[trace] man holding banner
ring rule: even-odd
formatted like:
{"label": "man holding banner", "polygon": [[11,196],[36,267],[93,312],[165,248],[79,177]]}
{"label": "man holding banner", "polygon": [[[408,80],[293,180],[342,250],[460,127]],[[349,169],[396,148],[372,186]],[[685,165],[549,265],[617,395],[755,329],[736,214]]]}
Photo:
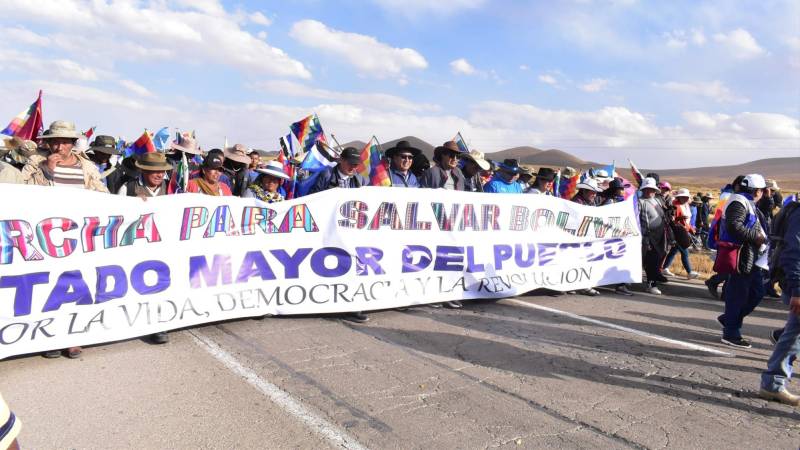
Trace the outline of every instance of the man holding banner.
{"label": "man holding banner", "polygon": [[[361,161],[361,155],[359,150],[353,147],[348,147],[343,150],[339,160],[336,166],[327,168],[322,171],[318,177],[310,193],[322,192],[329,189],[338,188],[348,189],[359,188],[369,184],[367,180],[356,171]],[[361,311],[357,311],[343,315],[345,319],[357,323],[363,323],[369,320],[368,316]]]}

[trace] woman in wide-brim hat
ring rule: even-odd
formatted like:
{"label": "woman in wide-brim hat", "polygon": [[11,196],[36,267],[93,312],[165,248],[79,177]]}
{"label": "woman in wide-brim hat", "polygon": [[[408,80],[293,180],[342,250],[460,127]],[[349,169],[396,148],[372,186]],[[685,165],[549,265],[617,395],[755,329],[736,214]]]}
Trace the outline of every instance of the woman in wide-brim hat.
{"label": "woman in wide-brim hat", "polygon": [[254,182],[249,185],[243,197],[248,198],[255,198],[268,203],[280,202],[284,200],[284,196],[279,191],[280,188],[284,181],[290,178],[283,170],[283,166],[280,162],[273,160],[268,163],[265,167],[255,169],[258,175]]}

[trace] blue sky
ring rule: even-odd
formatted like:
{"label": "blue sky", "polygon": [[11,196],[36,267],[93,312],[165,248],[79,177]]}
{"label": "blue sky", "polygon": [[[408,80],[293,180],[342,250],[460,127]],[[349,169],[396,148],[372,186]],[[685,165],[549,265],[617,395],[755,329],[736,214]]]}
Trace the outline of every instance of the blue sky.
{"label": "blue sky", "polygon": [[45,121],[72,119],[81,130],[97,125],[97,132],[134,139],[145,128],[154,130],[164,126],[196,131],[203,147],[220,147],[224,140],[272,150],[290,122],[317,111],[325,128],[342,142],[376,136],[383,141],[413,134],[437,145],[461,131],[471,147],[490,152],[518,145],[563,149],[586,159],[602,162],[631,158],[640,166],[667,168],[742,162],[763,157],[800,156],[800,7],[797,1],[695,1],[579,0],[554,2],[466,0],[256,1],[186,0],[6,0],[0,56],[0,120],[11,119],[44,89]]}

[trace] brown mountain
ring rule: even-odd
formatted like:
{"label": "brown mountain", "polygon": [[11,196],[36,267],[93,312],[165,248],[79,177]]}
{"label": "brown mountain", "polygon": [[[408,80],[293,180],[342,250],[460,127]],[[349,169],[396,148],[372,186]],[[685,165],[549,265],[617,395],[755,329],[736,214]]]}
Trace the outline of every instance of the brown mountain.
{"label": "brown mountain", "polygon": [[[762,159],[736,165],[674,169],[641,169],[642,174],[652,171],[658,172],[662,176],[678,183],[714,185],[723,184],[730,181],[738,174],[761,173],[767,178],[775,178],[780,186],[794,190],[800,189],[800,157]],[[569,153],[557,149],[543,150],[529,146],[520,146],[486,154],[487,159],[498,161],[509,158],[517,159],[522,164],[537,166],[563,167],[567,166],[585,169],[591,167],[598,167],[602,164],[583,160]],[[408,136],[381,143],[384,150],[392,147],[400,140],[407,140],[427,156],[432,157],[434,146],[414,136]],[[343,145],[343,147],[351,146],[362,149],[365,143],[361,141],[352,141]],[[618,166],[616,171],[628,178],[631,171],[627,168]]]}
{"label": "brown mountain", "polygon": [[642,170],[643,174],[652,171],[658,172],[660,176],[682,183],[693,185],[723,185],[733,180],[739,174],[760,173],[766,178],[775,179],[784,190],[800,190],[800,157],[788,157],[786,158],[772,158],[757,160],[746,163],[734,165],[662,170]]}
{"label": "brown mountain", "polygon": [[492,153],[487,153],[486,157],[493,160],[497,160],[501,161],[509,158],[518,160],[522,163],[527,163],[526,159],[543,152],[543,150],[529,146],[519,146]]}

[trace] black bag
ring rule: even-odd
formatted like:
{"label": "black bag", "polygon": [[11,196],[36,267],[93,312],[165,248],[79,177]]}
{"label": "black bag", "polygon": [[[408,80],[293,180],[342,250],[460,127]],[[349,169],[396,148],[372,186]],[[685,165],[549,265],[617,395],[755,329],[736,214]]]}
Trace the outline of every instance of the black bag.
{"label": "black bag", "polygon": [[670,225],[674,239],[676,243],[679,247],[683,249],[689,249],[692,245],[692,239],[690,234],[686,228],[676,223],[672,222]]}

